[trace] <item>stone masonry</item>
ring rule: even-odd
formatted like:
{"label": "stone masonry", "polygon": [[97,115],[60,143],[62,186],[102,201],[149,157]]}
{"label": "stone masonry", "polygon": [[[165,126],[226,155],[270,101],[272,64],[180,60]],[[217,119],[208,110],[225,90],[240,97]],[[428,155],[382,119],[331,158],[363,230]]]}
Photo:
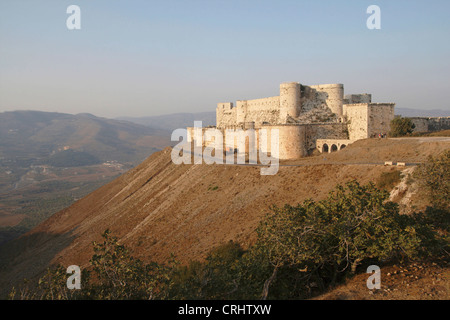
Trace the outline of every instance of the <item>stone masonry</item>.
{"label": "stone masonry", "polygon": [[[344,95],[344,84],[331,84],[307,86],[296,82],[289,82],[280,84],[280,96],[251,100],[238,100],[235,105],[231,102],[218,103],[216,110],[216,128],[222,131],[225,136],[229,130],[244,129],[253,129],[257,132],[262,129],[270,130],[275,129],[279,130],[279,156],[280,160],[296,159],[307,155],[316,149],[322,152],[330,152],[339,150],[358,140],[390,132],[390,121],[394,118],[395,103],[372,103],[372,94],[356,94]],[[245,150],[238,150],[238,152],[245,152]],[[188,131],[193,129],[188,127]]]}

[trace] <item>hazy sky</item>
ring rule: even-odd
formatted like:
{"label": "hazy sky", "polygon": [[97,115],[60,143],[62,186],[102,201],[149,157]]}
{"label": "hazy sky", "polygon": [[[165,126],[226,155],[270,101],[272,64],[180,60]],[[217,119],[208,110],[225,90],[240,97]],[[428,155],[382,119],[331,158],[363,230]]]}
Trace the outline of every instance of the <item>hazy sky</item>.
{"label": "hazy sky", "polygon": [[[279,83],[287,81],[297,81],[307,85],[333,83],[344,83],[346,93],[372,93],[374,102],[397,102],[397,107],[421,109],[450,109],[450,18],[450,1],[374,0],[287,1],[215,0],[146,1],[134,0],[0,0],[0,111],[23,109],[77,113],[87,112],[106,117],[155,115],[179,112],[214,111],[217,103],[279,95]],[[370,30],[366,27],[367,7],[373,3],[381,8],[381,30]],[[81,8],[81,30],[67,30],[67,7],[73,3]]]}

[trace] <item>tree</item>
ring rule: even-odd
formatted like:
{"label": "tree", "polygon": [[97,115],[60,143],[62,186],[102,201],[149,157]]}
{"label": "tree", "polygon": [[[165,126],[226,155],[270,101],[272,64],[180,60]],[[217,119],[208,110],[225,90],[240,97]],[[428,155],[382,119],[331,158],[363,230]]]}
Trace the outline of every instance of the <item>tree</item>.
{"label": "tree", "polygon": [[161,265],[155,262],[145,264],[140,260],[133,257],[125,246],[120,244],[118,238],[111,235],[110,230],[106,230],[102,235],[104,241],[101,243],[93,242],[94,254],[90,261],[93,268],[93,273],[96,280],[86,292],[94,299],[106,299],[110,300],[125,299],[142,299],[149,300],[166,298],[171,282],[171,273],[176,263],[173,259],[169,261],[169,266]]}
{"label": "tree", "polygon": [[48,269],[45,275],[39,279],[38,286],[31,289],[27,287],[17,290],[13,288],[9,296],[10,299],[15,299],[17,295],[19,299],[70,300],[70,299],[117,300],[160,300],[169,298],[169,289],[172,285],[173,273],[176,268],[177,263],[172,256],[167,265],[151,262],[147,264],[133,257],[125,246],[119,243],[119,239],[111,234],[108,228],[102,235],[103,242],[93,242],[94,254],[90,260],[91,268],[82,271],[81,282],[81,290],[68,290],[67,285],[67,277],[66,268],[60,265]]}
{"label": "tree", "polygon": [[228,299],[234,295],[239,288],[240,275],[238,270],[239,262],[244,252],[238,243],[232,241],[219,246],[211,251],[206,258],[204,263],[197,261],[191,261],[189,265],[178,268],[175,274],[174,284],[171,290],[171,295],[176,299]]}
{"label": "tree", "polygon": [[448,249],[450,241],[450,148],[438,155],[429,157],[427,162],[420,164],[414,172],[414,177],[422,188],[431,205],[427,207],[425,211],[413,214],[418,224],[417,225],[431,229],[438,235],[433,237],[427,234],[423,235],[423,242],[426,243],[431,253],[445,252],[448,256]]}
{"label": "tree", "polygon": [[415,171],[414,175],[418,180],[419,184],[423,187],[434,208],[443,209],[447,211],[450,209],[450,149],[448,149],[436,157],[429,156],[428,161],[419,165]]}
{"label": "tree", "polygon": [[415,125],[410,118],[405,118],[400,116],[396,116],[391,122],[390,126],[391,130],[389,134],[392,137],[398,137],[405,136],[409,135],[414,131]]}
{"label": "tree", "polygon": [[294,266],[305,273],[318,279],[329,279],[329,283],[333,283],[339,273],[348,272],[354,273],[358,265],[365,261],[372,260],[387,260],[399,255],[409,257],[417,256],[420,240],[416,234],[412,219],[399,215],[398,207],[395,203],[388,201],[388,192],[379,190],[371,183],[362,187],[357,181],[351,181],[344,186],[340,185],[325,200],[318,202],[308,200],[297,206],[286,205],[282,208],[274,207],[258,228],[258,245],[266,248],[273,268],[273,272],[264,285],[263,298],[268,296],[269,288],[274,281],[280,269]]}

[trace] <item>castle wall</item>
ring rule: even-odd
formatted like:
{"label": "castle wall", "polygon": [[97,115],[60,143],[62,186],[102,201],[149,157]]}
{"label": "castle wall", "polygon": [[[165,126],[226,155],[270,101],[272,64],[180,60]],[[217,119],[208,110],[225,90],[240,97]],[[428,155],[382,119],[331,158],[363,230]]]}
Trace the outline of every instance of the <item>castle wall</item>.
{"label": "castle wall", "polygon": [[415,125],[414,132],[431,132],[445,130],[450,130],[450,117],[413,117],[411,118],[410,118],[414,124]]}
{"label": "castle wall", "polygon": [[344,98],[344,104],[355,104],[366,103],[370,103],[372,102],[372,98],[371,94],[352,94],[348,95],[345,95]]}
{"label": "castle wall", "polygon": [[237,108],[233,108],[233,103],[220,103],[217,105],[216,112],[216,125],[219,129],[220,128],[228,126],[232,126],[236,124],[237,114]]}
{"label": "castle wall", "polygon": [[[254,131],[256,136],[256,149],[269,154],[273,157],[278,156],[278,158],[283,160],[296,159],[303,157],[307,155],[306,142],[305,138],[307,129],[307,125],[280,125],[278,126],[265,126]],[[245,151],[240,144],[235,131],[220,130],[223,134],[224,150],[236,149],[240,153],[249,153],[249,138],[245,137]],[[278,155],[272,152],[272,142],[271,138],[274,130],[278,130]],[[266,130],[267,136],[263,136],[262,130]],[[245,134],[249,134],[249,132],[245,130]],[[204,141],[203,146],[208,144]]]}
{"label": "castle wall", "polygon": [[[241,100],[236,102],[236,107],[231,103],[219,103],[217,107],[216,123],[218,128],[238,126],[245,122],[255,122],[255,127],[259,128],[264,124],[287,124],[289,118],[297,118],[303,114],[303,111],[307,112],[313,107],[321,106],[325,102],[329,109],[340,118],[343,114],[343,95],[344,89],[342,84],[321,85],[313,86],[302,86],[298,81],[280,84],[280,96],[250,100]],[[304,104],[305,110],[302,109]]]}
{"label": "castle wall", "polygon": [[318,124],[309,124],[305,125],[307,129],[306,132],[306,144],[305,146],[308,153],[312,151],[317,148],[316,143],[318,139],[335,139],[348,140],[348,134],[347,125],[343,123],[320,123]]}
{"label": "castle wall", "polygon": [[247,120],[245,120],[248,113],[248,106],[247,101],[243,100],[236,102],[236,123],[243,123]]}
{"label": "castle wall", "polygon": [[228,127],[239,126],[246,122],[254,122],[256,128],[261,127],[263,123],[270,123],[274,124],[279,122],[280,106],[280,96],[250,100],[241,100],[236,102],[236,107],[233,108],[233,103],[219,103],[216,112],[216,123],[218,128],[223,128]]}
{"label": "castle wall", "polygon": [[344,105],[344,116],[346,116],[348,123],[348,131],[350,140],[366,139],[381,134],[387,134],[390,130],[390,124],[394,116],[394,110],[395,104],[391,103],[364,103],[362,104],[356,104]]}
{"label": "castle wall", "polygon": [[[272,134],[272,130],[278,130],[279,141],[279,145],[278,158],[284,160],[289,160],[301,158],[307,155],[306,142],[306,135],[307,127],[303,125],[280,125],[276,126],[265,126],[261,129],[267,129],[268,138],[268,142],[266,146],[263,142],[260,149],[264,152],[270,152],[273,157],[274,155],[270,149],[271,143],[270,138]],[[258,146],[260,145],[259,140],[260,136],[258,133]]]}
{"label": "castle wall", "polygon": [[395,104],[389,103],[372,103],[368,105],[368,137],[373,137],[379,134],[388,134],[390,131],[390,124],[394,117],[394,110]]}
{"label": "castle wall", "polygon": [[[316,148],[316,141],[319,139],[347,139],[346,125],[339,123],[323,123],[320,124],[266,125],[259,129],[255,129],[257,150],[261,147],[262,152],[270,153],[275,156],[272,152],[271,136],[273,130],[278,130],[279,143],[278,148],[278,155],[279,159],[284,160],[296,159],[304,157],[310,152]],[[236,135],[236,130],[219,130],[223,136],[223,150],[236,149],[240,152],[249,152],[249,140],[247,136],[245,142],[245,150],[243,150]],[[193,143],[191,147],[207,146],[214,142],[214,137],[207,139],[204,134],[208,130],[216,130],[212,128],[201,128],[201,137],[196,137],[196,132],[194,127],[187,127],[188,142]],[[267,140],[261,146],[260,144],[261,132],[264,128],[267,133]],[[253,123],[246,123],[243,130],[253,129]],[[233,140],[228,139],[234,136],[227,136],[228,134],[235,135]],[[244,134],[250,134],[250,131],[245,131]]]}
{"label": "castle wall", "polygon": [[344,105],[343,110],[344,116],[347,118],[349,139],[353,141],[361,139],[365,139],[368,138],[368,104],[352,104],[350,105]]}
{"label": "castle wall", "polygon": [[301,111],[301,87],[300,83],[296,82],[290,82],[288,83],[282,83],[280,86],[280,99],[279,110],[280,110],[278,123],[283,124],[287,123],[288,117],[297,118]]}
{"label": "castle wall", "polygon": [[428,118],[411,118],[411,120],[415,126],[414,131],[415,132],[427,132],[429,131],[428,122],[429,122]]}
{"label": "castle wall", "polygon": [[450,130],[450,117],[432,117],[434,118],[429,118],[429,124],[428,122],[429,127],[429,131],[433,131]]}
{"label": "castle wall", "polygon": [[280,96],[275,96],[277,97],[272,97],[260,99],[250,100],[245,101],[246,107],[246,113],[243,118],[243,122],[255,122],[255,127],[257,128],[261,127],[264,122],[273,124],[278,123],[280,112]]}
{"label": "castle wall", "polygon": [[353,142],[351,140],[339,139],[319,139],[316,141],[317,149],[322,153],[330,153],[335,152],[341,150],[345,148],[350,144]]}
{"label": "castle wall", "polygon": [[344,95],[344,84],[327,84],[325,85],[314,85],[309,87],[314,89],[318,92],[322,93],[326,95],[326,102],[331,111],[337,115],[338,117],[342,117],[343,113]]}
{"label": "castle wall", "polygon": [[[270,136],[272,130],[276,129],[279,130],[279,158],[283,160],[296,159],[306,156],[310,152],[316,149],[316,141],[319,139],[339,139],[347,141],[348,137],[347,126],[341,123],[319,123],[315,124],[301,124],[270,126],[263,126],[263,129],[267,129]],[[267,152],[272,150],[269,149],[264,149],[264,144],[262,151]]]}

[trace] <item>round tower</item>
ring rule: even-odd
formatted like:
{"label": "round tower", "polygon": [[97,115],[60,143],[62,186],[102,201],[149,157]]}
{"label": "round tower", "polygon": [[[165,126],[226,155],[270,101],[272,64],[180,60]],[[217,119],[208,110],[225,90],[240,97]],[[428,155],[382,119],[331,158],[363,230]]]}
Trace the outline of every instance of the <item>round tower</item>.
{"label": "round tower", "polygon": [[[283,160],[292,160],[301,158],[307,156],[307,142],[306,138],[307,134],[307,126],[303,125],[297,125],[277,125],[265,126],[258,131],[257,138],[257,144],[260,148],[260,152],[269,153],[274,157]],[[260,131],[262,130],[266,130],[267,136]],[[277,140],[272,141],[277,135]]]}
{"label": "round tower", "polygon": [[280,86],[280,118],[279,120],[280,124],[285,124],[288,116],[295,118],[298,117],[301,111],[301,88],[300,83],[296,82],[290,82],[286,83],[282,83]]}
{"label": "round tower", "polygon": [[310,87],[320,92],[325,92],[327,95],[326,102],[331,111],[337,115],[338,117],[342,117],[343,113],[344,93],[344,84],[325,84],[323,85],[316,85]]}
{"label": "round tower", "polygon": [[237,120],[236,122],[237,124],[244,123],[246,118],[247,110],[247,101],[237,101],[236,104],[236,112]]}

